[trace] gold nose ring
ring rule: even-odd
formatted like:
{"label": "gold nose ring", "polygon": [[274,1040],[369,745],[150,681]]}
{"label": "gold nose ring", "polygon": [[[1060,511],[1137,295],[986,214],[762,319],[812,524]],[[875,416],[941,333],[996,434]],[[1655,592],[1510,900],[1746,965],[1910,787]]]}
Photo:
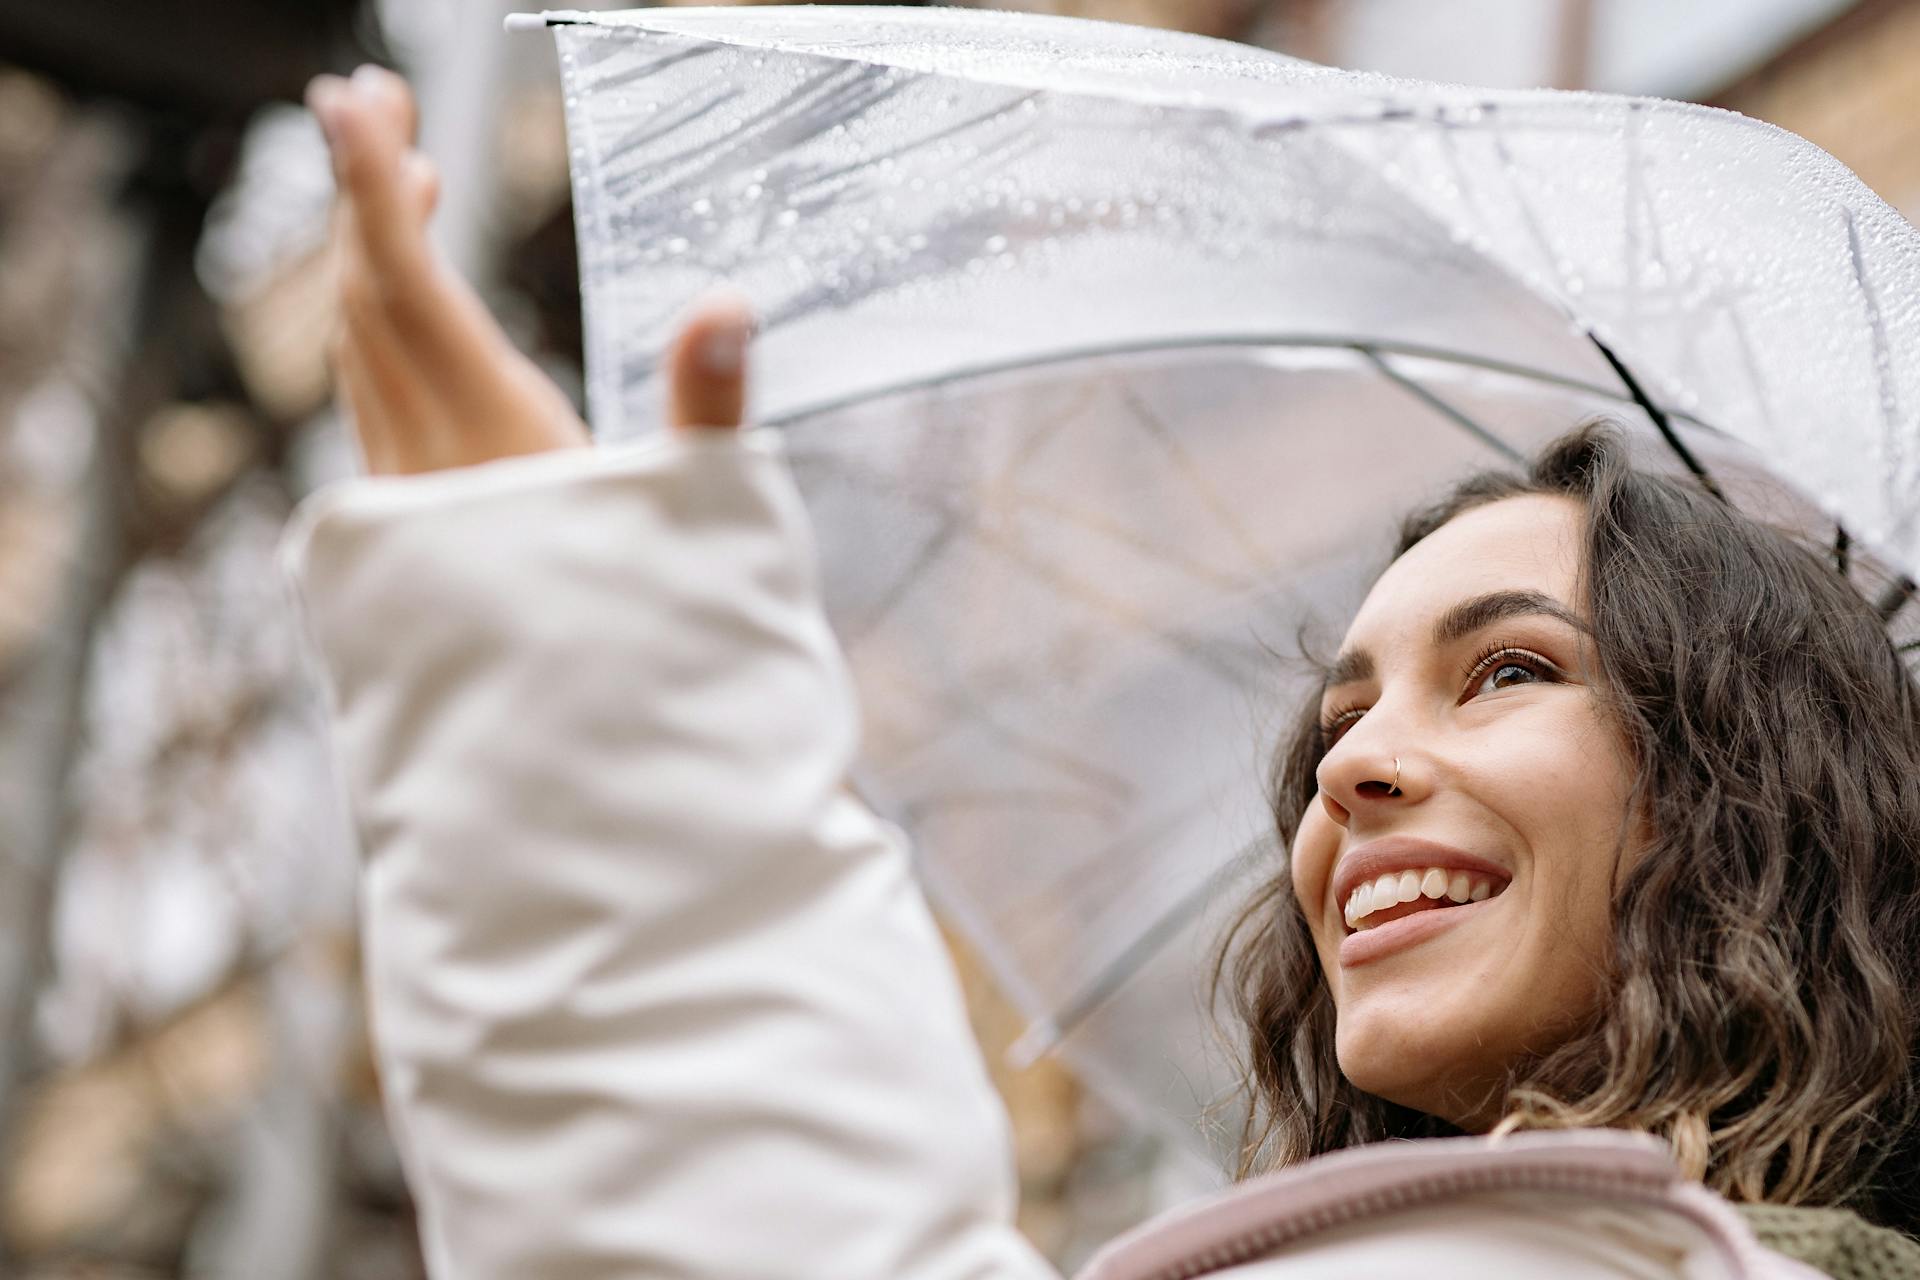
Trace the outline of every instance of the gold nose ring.
{"label": "gold nose ring", "polygon": [[1390,796],[1397,796],[1401,794],[1399,786],[1400,771],[1401,767],[1399,757],[1394,757],[1395,770],[1393,779],[1389,793]]}

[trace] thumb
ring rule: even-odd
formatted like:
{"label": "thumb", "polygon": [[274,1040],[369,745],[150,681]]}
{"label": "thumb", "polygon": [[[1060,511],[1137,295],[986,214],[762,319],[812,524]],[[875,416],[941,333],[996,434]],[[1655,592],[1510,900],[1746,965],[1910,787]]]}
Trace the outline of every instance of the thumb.
{"label": "thumb", "polygon": [[676,428],[731,428],[741,426],[745,402],[747,347],[754,327],[751,312],[745,298],[728,291],[701,302],[675,342],[669,357],[669,424]]}

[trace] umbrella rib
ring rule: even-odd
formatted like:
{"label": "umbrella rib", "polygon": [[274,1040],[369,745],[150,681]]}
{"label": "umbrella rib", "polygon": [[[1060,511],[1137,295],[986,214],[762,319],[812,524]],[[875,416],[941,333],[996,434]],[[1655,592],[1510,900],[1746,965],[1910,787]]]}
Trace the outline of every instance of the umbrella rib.
{"label": "umbrella rib", "polygon": [[[1698,460],[1679,438],[1666,414],[1650,399],[1627,367],[1597,335],[1589,332],[1588,336],[1617,372],[1635,400],[1651,419],[1665,441],[1686,467],[1714,497],[1723,503],[1731,505],[1725,493]],[[1890,622],[1920,589],[1912,577],[1902,575],[1883,592],[1874,605],[1883,625]],[[1833,552],[1836,568],[1843,578],[1847,576],[1851,538],[1844,526],[1836,522],[1836,540]]]}
{"label": "umbrella rib", "polygon": [[1678,436],[1666,412],[1651,399],[1627,367],[1598,335],[1588,331],[1587,336],[1599,350],[1618,375],[1633,399],[1647,415],[1670,448],[1707,491],[1723,503],[1728,503],[1727,496],[1703,465]]}
{"label": "umbrella rib", "polygon": [[[913,375],[893,383],[867,388],[765,417],[761,424],[783,428],[812,416],[828,414],[892,396],[941,387],[973,379],[1034,370],[1078,361],[1177,351],[1253,347],[1342,349],[1353,350],[1364,348],[1395,355],[1450,363],[1582,392],[1610,400],[1635,403],[1633,396],[1585,380],[1524,365],[1421,344],[1376,340],[1357,336],[1273,334],[1220,334],[1170,340],[1160,339],[1056,351],[1033,356],[987,361],[932,375]],[[1710,430],[1711,426],[1690,413],[1674,413],[1667,416]]]}
{"label": "umbrella rib", "polygon": [[1885,320],[1877,294],[1868,278],[1856,217],[1852,211],[1842,206],[1846,228],[1850,262],[1855,283],[1858,288],[1872,339],[1877,390],[1883,425],[1890,433],[1899,427],[1898,395],[1892,380],[1892,366],[1889,341]]}
{"label": "umbrella rib", "polygon": [[1510,461],[1524,464],[1524,456],[1495,434],[1420,383],[1397,370],[1370,346],[1358,345],[1354,349],[1370,362],[1382,375]]}

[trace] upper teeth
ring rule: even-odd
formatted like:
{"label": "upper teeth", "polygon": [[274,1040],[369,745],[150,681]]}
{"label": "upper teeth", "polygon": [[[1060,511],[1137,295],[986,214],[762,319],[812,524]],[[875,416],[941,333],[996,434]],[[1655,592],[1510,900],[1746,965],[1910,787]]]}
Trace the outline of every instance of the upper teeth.
{"label": "upper teeth", "polygon": [[1491,878],[1474,876],[1465,871],[1434,867],[1421,870],[1407,870],[1383,874],[1375,880],[1361,885],[1352,892],[1345,906],[1345,919],[1350,928],[1362,927],[1361,922],[1371,913],[1424,897],[1435,900],[1445,897],[1457,904],[1482,901],[1492,894]]}

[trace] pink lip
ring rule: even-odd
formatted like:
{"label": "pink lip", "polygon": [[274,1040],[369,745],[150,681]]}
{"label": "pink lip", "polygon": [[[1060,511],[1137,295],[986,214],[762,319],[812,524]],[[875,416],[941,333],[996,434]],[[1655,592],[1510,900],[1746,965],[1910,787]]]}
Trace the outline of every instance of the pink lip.
{"label": "pink lip", "polygon": [[1392,922],[1347,935],[1340,944],[1337,960],[1343,970],[1371,962],[1416,945],[1479,914],[1501,900],[1497,895],[1479,902],[1422,911]]}
{"label": "pink lip", "polygon": [[1332,899],[1336,914],[1343,918],[1344,904],[1359,885],[1387,873],[1436,867],[1464,871],[1493,880],[1496,891],[1509,883],[1513,877],[1511,870],[1486,858],[1430,840],[1405,835],[1387,837],[1365,843],[1348,852],[1335,866],[1331,887]]}

